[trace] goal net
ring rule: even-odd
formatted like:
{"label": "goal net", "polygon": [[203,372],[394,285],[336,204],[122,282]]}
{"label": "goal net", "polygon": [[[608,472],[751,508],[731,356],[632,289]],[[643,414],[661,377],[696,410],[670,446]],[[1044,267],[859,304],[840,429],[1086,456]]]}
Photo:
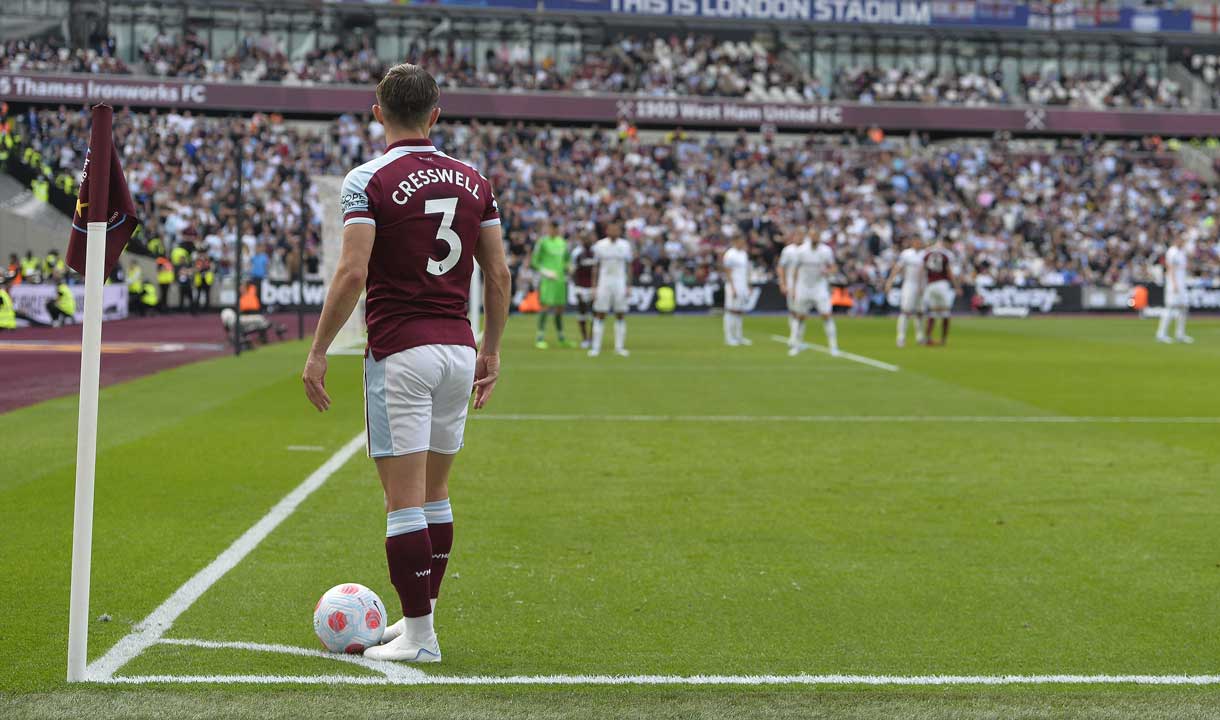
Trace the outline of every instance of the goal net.
{"label": "goal net", "polygon": [[[355,310],[336,336],[328,355],[362,355],[367,342],[367,329],[365,325],[365,297],[363,293]],[[343,224],[340,212],[324,212],[322,226],[321,269],[327,291],[341,255]],[[476,339],[481,340],[481,320],[482,282],[480,269],[476,261],[471,279],[470,299],[468,311],[468,317]],[[314,179],[321,198],[336,198],[341,196],[343,178],[338,176],[321,176]]]}
{"label": "goal net", "polygon": [[[327,204],[322,221],[321,258],[321,272],[327,291],[335,272],[341,253],[343,224],[341,215]],[[364,296],[363,292],[356,308],[334,339],[328,354],[333,355],[362,355],[367,341],[367,331],[365,325]],[[320,197],[325,199],[340,198],[343,178],[339,176],[322,176],[314,178]]]}

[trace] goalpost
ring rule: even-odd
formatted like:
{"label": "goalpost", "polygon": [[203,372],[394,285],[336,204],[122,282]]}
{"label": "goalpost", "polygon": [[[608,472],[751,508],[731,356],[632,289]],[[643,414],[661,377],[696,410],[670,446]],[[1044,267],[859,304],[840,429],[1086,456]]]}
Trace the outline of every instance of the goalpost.
{"label": "goalpost", "polygon": [[[328,355],[363,355],[367,339],[367,329],[365,325],[365,298],[362,294],[355,310],[340,330],[330,348]],[[342,246],[343,223],[339,212],[324,212],[322,224],[321,271],[327,290],[336,269]],[[471,281],[470,298],[468,310],[468,318],[477,340],[481,340],[481,317],[482,287],[481,270],[475,261]],[[321,176],[313,178],[321,198],[336,198],[341,196],[343,178],[336,176]]]}

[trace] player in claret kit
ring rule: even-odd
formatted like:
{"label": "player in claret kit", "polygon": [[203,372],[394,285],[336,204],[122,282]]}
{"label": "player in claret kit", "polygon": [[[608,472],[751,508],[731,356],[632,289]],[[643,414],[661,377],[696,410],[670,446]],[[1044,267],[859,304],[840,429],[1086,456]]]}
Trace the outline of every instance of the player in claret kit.
{"label": "player in claret kit", "polygon": [[[386,627],[382,645],[365,650],[365,656],[379,660],[439,663],[441,656],[432,617],[453,540],[453,519],[447,483],[454,456],[462,447],[469,399],[473,388],[475,409],[488,403],[500,371],[499,349],[508,311],[510,278],[502,242],[499,212],[490,184],[476,169],[437,150],[428,137],[440,114],[436,80],[419,66],[404,64],[391,67],[377,87],[373,115],[384,127],[388,148],[383,155],[350,171],[343,182],[341,202],[344,215],[342,250],[302,376],[307,397],[320,412],[332,404],[325,387],[326,351],[366,290],[367,349],[364,364],[365,410],[368,449],[380,476],[387,514],[385,548],[390,578],[399,597],[403,619]],[[477,346],[466,314],[475,260],[483,272],[485,324],[481,347]]]}
{"label": "player in claret kit", "polygon": [[941,345],[946,344],[949,331],[951,311],[957,294],[960,290],[960,283],[953,271],[954,258],[952,253],[942,239],[938,241],[924,253],[923,264],[927,282],[923,295],[923,305],[927,316],[925,333],[927,345],[937,344],[933,339],[933,328],[935,319],[941,319]]}
{"label": "player in claret kit", "polygon": [[596,263],[593,310],[595,314],[592,341],[588,356],[597,357],[600,353],[606,315],[613,312],[616,318],[614,331],[615,353],[626,358],[629,354],[625,347],[626,324],[625,315],[628,309],[628,302],[633,254],[631,243],[622,236],[622,224],[616,220],[607,223],[606,236],[593,245],[592,253]]}
{"label": "player in claret kit", "polygon": [[738,346],[753,345],[743,334],[743,316],[748,310],[750,293],[749,272],[750,264],[745,236],[738,235],[734,239],[731,247],[724,252],[722,262],[722,275],[724,279],[724,331],[725,343],[730,346]]}
{"label": "player in claret kit", "polygon": [[924,255],[921,238],[915,234],[906,248],[901,251],[886,281],[885,292],[888,295],[898,277],[902,278],[901,295],[897,325],[897,347],[902,348],[905,344],[908,319],[913,319],[918,343],[924,344],[923,307],[922,296],[925,282]]}
{"label": "player in claret kit", "polygon": [[574,247],[571,253],[571,275],[573,282],[573,289],[579,314],[579,323],[582,337],[581,348],[586,350],[590,348],[592,339],[590,318],[592,309],[593,295],[594,273],[596,262],[592,252],[593,245],[590,236],[586,235],[578,246]]}

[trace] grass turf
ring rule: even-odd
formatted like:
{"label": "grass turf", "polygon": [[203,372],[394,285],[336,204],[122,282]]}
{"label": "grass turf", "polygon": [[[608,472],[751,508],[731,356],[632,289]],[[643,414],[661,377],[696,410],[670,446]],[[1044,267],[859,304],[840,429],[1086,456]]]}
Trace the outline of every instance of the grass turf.
{"label": "grass turf", "polygon": [[[656,422],[496,420],[494,414],[725,415],[1218,416],[1213,372],[1220,355],[1220,322],[1194,322],[1195,346],[1155,346],[1149,324],[1127,319],[961,320],[949,348],[892,348],[892,320],[840,320],[844,348],[903,367],[896,374],[810,352],[791,360],[767,336],[785,331],[783,318],[750,318],[754,348],[723,349],[714,318],[631,318],[629,359],[529,348],[532,323],[517,318],[510,327],[504,381],[486,417],[473,418],[453,482],[458,539],[438,618],[446,675],[859,673],[870,674],[1215,673],[1219,667],[1220,559],[1214,540],[1220,510],[1215,425],[955,422]],[[361,428],[358,357],[331,362],[332,412],[319,417],[306,406],[297,381],[303,346],[287,344],[158,374],[103,391],[92,610],[114,619],[91,624],[91,657],[95,659]],[[0,416],[0,435],[32,461],[0,476],[6,584],[0,591],[9,619],[0,628],[9,656],[0,689],[11,712],[55,718],[77,696],[113,715],[190,713],[202,687],[67,689],[63,686],[75,401],[62,399]],[[967,688],[915,690],[526,688],[487,690],[426,688],[427,706],[440,718],[499,711],[507,700],[545,715],[560,697],[573,714],[638,710],[678,716],[737,714],[747,705],[836,715],[947,716],[1148,716],[1151,708],[1220,713],[1216,690],[1205,688]],[[363,581],[394,605],[379,542],[384,521],[371,462],[358,456],[346,465],[253,553],[180,618],[166,636],[315,646],[308,620],[317,594],[339,581]],[[121,674],[368,674],[358,667],[311,658],[161,645],[136,658]],[[234,716],[271,715],[330,693],[371,709],[387,697],[423,697],[404,690],[316,687],[270,691],[228,687]],[[322,446],[323,452],[289,452],[290,445]]]}

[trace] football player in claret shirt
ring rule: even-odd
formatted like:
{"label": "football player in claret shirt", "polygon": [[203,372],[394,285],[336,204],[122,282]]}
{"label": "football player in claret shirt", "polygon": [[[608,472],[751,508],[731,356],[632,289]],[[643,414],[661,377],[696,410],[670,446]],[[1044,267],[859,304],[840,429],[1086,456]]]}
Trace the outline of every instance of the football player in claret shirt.
{"label": "football player in claret shirt", "polygon": [[590,317],[592,308],[594,276],[596,261],[593,255],[593,243],[590,235],[585,235],[579,245],[571,250],[571,271],[575,298],[577,303],[582,340],[581,349],[590,349],[592,339]]}
{"label": "football player in claret shirt", "polygon": [[[436,80],[418,65],[402,64],[391,68],[377,87],[373,115],[384,127],[388,148],[383,155],[352,170],[344,180],[341,199],[344,222],[342,249],[302,376],[307,398],[321,412],[332,404],[325,387],[326,351],[366,290],[368,345],[364,362],[365,408],[368,450],[380,476],[387,512],[385,548],[390,578],[399,598],[404,618],[386,627],[382,645],[364,651],[371,659],[438,663],[442,656],[433,625],[433,613],[453,542],[453,514],[449,502],[448,479],[454,456],[462,447],[469,399],[473,389],[475,409],[485,407],[498,379],[500,345],[508,310],[510,278],[504,254],[498,208],[489,182],[473,167],[436,149],[428,137],[440,114]],[[483,272],[485,325],[481,348],[477,345],[466,314],[475,260]]]}
{"label": "football player in claret shirt", "polygon": [[953,271],[954,259],[952,253],[941,239],[925,252],[923,258],[923,265],[926,276],[926,286],[924,290],[923,303],[927,315],[925,332],[927,345],[934,345],[933,336],[934,322],[938,317],[941,321],[941,345],[946,344],[949,331],[951,310],[956,296],[960,291],[960,283]]}

